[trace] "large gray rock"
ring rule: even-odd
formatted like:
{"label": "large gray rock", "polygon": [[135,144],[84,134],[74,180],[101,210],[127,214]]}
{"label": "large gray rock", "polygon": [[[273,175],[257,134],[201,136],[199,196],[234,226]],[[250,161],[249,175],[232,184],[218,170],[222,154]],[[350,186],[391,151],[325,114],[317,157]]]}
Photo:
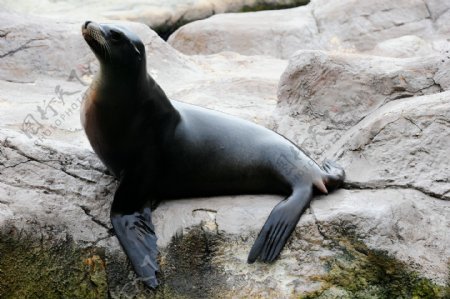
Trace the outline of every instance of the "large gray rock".
{"label": "large gray rock", "polygon": [[[361,267],[373,266],[361,250],[370,256],[384,258],[382,253],[373,250],[385,251],[427,277],[440,284],[445,284],[447,272],[446,264],[449,253],[448,226],[449,203],[413,190],[400,190],[380,188],[384,190],[340,191],[333,195],[313,201],[310,211],[303,216],[294,235],[278,261],[272,265],[258,264],[246,265],[246,257],[257,231],[280,198],[271,196],[257,196],[169,201],[161,204],[153,214],[162,251],[163,281],[162,292],[170,291],[171,297],[183,294],[195,297],[216,297],[218,290],[225,297],[259,296],[268,297],[291,294],[300,294],[329,288],[327,267],[342,269],[351,273]],[[41,239],[63,240],[67,234],[81,247],[95,247],[107,249],[100,257],[105,260],[109,293],[116,297],[146,293],[125,263],[116,239],[111,235],[108,214],[111,198],[116,185],[94,155],[81,148],[54,143],[55,148],[30,144],[22,134],[2,130],[1,204],[2,208],[0,222],[3,229],[11,227],[33,233]],[[388,276],[395,280],[406,270],[396,268]],[[350,259],[359,261],[345,268],[340,262]],[[387,267],[401,267],[390,260],[381,260]],[[342,292],[352,297],[351,293],[342,285]],[[379,264],[374,271],[386,271]],[[375,295],[384,291],[376,288]],[[401,279],[414,279],[408,276]]]}
{"label": "large gray rock", "polygon": [[432,56],[403,59],[353,54],[318,51],[300,51],[291,57],[290,63],[280,79],[278,92],[279,98],[278,108],[275,116],[277,130],[305,147],[316,157],[323,158],[324,148],[328,148],[330,140],[334,142],[341,138],[342,134],[359,123],[378,109],[389,102],[404,98],[436,93],[449,88],[448,83],[449,62],[446,54]]}
{"label": "large gray rock", "polygon": [[289,7],[305,4],[309,0],[222,0],[218,1],[214,0],[191,0],[187,1],[173,0],[150,0],[146,1],[126,0],[115,0],[106,2],[102,1],[76,1],[72,0],[58,1],[54,1],[48,0],[36,2],[31,2],[24,0],[12,1],[6,0],[0,3],[0,8],[21,13],[25,13],[60,19],[90,20],[124,20],[144,23],[165,35],[171,32],[181,25],[197,20],[206,18],[212,15],[228,12],[237,12],[242,11]]}
{"label": "large gray rock", "polygon": [[421,192],[406,188],[400,189],[393,187],[383,186],[374,190],[348,190],[342,191],[335,195],[314,201],[310,206],[321,233],[327,238],[333,239],[340,235],[343,231],[348,230],[357,236],[370,248],[386,252],[405,262],[424,275],[444,284],[448,281],[448,259],[450,252],[448,228],[450,224],[448,217],[450,210],[449,202],[434,198]]}
{"label": "large gray rock", "polygon": [[[281,11],[256,12],[244,15],[240,14],[232,14],[218,15],[205,20],[191,23],[180,28],[169,38],[169,43],[182,52],[188,54],[209,54],[224,51],[233,51],[247,55],[269,55],[286,59],[295,52],[302,49],[318,49],[345,52],[365,52],[373,50],[378,43],[408,35],[414,35],[429,42],[436,40],[445,40],[450,30],[449,14],[450,2],[429,0],[407,0],[395,1],[385,0],[373,2],[348,0],[340,1],[314,0],[305,7]],[[407,54],[413,52],[416,45],[403,43],[398,46],[406,49]],[[428,45],[427,51],[433,52],[432,46]],[[423,50],[427,47],[422,46]]]}
{"label": "large gray rock", "polygon": [[286,10],[258,12],[254,13],[217,15],[202,21],[194,22],[180,28],[167,40],[173,47],[186,54],[210,54],[225,51],[232,51],[247,55],[267,55],[286,59],[298,49],[314,49],[320,46],[316,37],[318,32],[314,17],[308,7],[301,7]]}
{"label": "large gray rock", "polygon": [[[384,250],[401,260],[405,261],[425,275],[443,281],[448,269],[449,246],[432,237],[434,230],[438,236],[448,235],[448,224],[440,225],[448,213],[450,195],[448,150],[450,137],[450,95],[448,81],[449,59],[447,50],[440,54],[403,59],[343,53],[303,50],[292,55],[289,65],[281,77],[279,85],[279,103],[273,119],[276,130],[300,144],[318,159],[331,158],[343,165],[347,173],[345,189],[360,189],[352,203],[328,202],[333,198],[312,202],[311,210],[321,207],[327,216],[322,219],[321,212],[315,212],[317,221],[325,220],[325,226],[334,230],[347,225],[368,247]],[[444,211],[440,216],[434,215],[425,220],[424,215],[434,214],[438,210]],[[435,263],[426,262],[433,253]],[[419,238],[420,230],[426,226],[426,232]],[[422,203],[428,207],[420,212]],[[326,209],[322,203],[331,203]],[[409,217],[417,218],[409,223]],[[406,233],[413,241],[407,241]],[[344,214],[339,214],[342,207]],[[434,207],[427,206],[433,202]],[[352,216],[345,216],[347,212]]]}
{"label": "large gray rock", "polygon": [[318,24],[318,30],[322,33],[320,38],[327,45],[335,45],[343,48],[360,50],[370,50],[377,42],[388,39],[410,34],[415,34],[421,37],[429,37],[435,33],[433,26],[434,21],[430,15],[431,11],[426,2],[421,0],[404,0],[396,1],[382,0],[375,3],[347,1],[338,1],[334,2],[319,0],[315,0],[311,5]]}
{"label": "large gray rock", "polygon": [[338,157],[342,163],[346,165],[348,179],[348,183],[368,187],[386,187],[413,188],[440,199],[450,200],[450,183],[448,176],[450,169],[450,162],[447,158],[450,141],[450,92],[445,92],[434,95],[403,99],[391,102],[378,109],[342,135],[336,143],[326,154]]}

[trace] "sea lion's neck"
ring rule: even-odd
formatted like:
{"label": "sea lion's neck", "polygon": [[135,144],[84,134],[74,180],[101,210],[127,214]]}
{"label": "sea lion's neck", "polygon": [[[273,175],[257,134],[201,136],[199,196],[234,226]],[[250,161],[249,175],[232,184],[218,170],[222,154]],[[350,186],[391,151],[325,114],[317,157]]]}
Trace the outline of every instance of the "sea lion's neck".
{"label": "sea lion's neck", "polygon": [[148,75],[145,68],[132,74],[101,66],[100,70],[97,76],[94,80],[96,87],[102,95],[108,95],[105,97],[97,97],[95,100],[96,104],[101,106],[118,107],[116,108],[124,107],[128,108],[133,107],[141,107],[144,105],[158,114],[164,114],[169,113],[178,114],[165,93],[152,77]]}
{"label": "sea lion's neck", "polygon": [[129,98],[134,98],[140,92],[141,88],[145,86],[145,80],[146,74],[134,72],[127,72],[118,68],[117,69],[101,64],[100,69],[95,78],[94,81],[98,89],[102,90],[107,97],[100,97],[96,99],[97,104],[114,106],[121,105],[122,102],[128,102],[129,106]]}

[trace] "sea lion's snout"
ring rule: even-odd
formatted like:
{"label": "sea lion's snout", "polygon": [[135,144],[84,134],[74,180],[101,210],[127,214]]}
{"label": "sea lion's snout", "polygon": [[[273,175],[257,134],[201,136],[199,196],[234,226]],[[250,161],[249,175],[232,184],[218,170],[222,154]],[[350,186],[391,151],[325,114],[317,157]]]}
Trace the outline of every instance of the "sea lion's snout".
{"label": "sea lion's snout", "polygon": [[102,29],[100,25],[94,22],[90,21],[86,21],[82,26],[82,34],[86,41],[94,40],[98,42],[101,42],[101,40],[104,40],[104,34]]}
{"label": "sea lion's snout", "polygon": [[101,25],[91,21],[86,21],[81,27],[83,37],[92,50],[97,56],[99,59],[107,57],[108,52],[107,45],[107,41],[105,37],[105,33]]}

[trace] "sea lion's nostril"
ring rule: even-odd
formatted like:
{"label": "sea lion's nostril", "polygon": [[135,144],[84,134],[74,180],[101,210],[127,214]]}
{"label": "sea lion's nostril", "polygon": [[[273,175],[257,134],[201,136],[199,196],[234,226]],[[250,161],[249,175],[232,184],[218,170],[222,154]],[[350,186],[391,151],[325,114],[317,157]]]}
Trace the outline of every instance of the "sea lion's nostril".
{"label": "sea lion's nostril", "polygon": [[84,25],[84,28],[87,29],[87,28],[89,24],[89,23],[93,23],[90,21],[86,21]]}

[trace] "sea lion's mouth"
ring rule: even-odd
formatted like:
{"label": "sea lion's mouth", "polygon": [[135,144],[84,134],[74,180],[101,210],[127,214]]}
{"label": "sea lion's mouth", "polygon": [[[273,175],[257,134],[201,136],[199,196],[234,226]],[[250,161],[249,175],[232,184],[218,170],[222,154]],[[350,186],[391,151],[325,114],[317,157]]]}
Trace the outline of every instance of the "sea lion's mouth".
{"label": "sea lion's mouth", "polygon": [[110,57],[110,53],[109,46],[104,33],[100,25],[96,23],[90,21],[86,21],[82,26],[82,34],[85,40],[93,51],[96,54],[103,58]]}

